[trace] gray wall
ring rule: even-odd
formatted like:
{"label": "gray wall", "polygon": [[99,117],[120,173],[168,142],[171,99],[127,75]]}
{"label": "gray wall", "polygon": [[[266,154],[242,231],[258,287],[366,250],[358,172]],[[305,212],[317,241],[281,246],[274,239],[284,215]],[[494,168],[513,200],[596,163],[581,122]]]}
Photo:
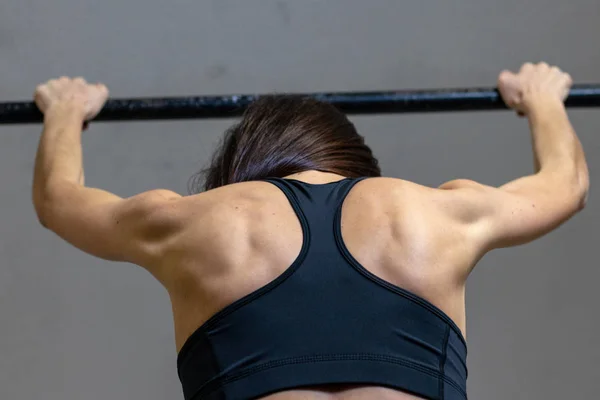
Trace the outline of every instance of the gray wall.
{"label": "gray wall", "polygon": [[[549,61],[571,72],[577,83],[600,81],[598,45],[600,4],[597,0],[551,1],[524,1],[465,0],[458,2],[358,0],[303,1],[241,0],[186,1],[2,0],[0,4],[0,101],[29,99],[36,83],[62,75],[78,75],[107,84],[115,97],[284,91],[371,90],[493,85],[501,68],[517,68],[523,61]],[[39,227],[30,202],[32,167],[40,126],[13,126],[1,128],[0,156],[0,322],[0,399],[180,399],[169,296],[149,274],[134,265],[103,262],[80,252]],[[599,265],[596,255],[600,205],[595,195],[600,157],[599,114],[595,109],[570,112],[588,155],[592,187],[588,209],[560,229],[533,244],[488,254],[469,280],[468,291],[469,392],[472,399],[565,399],[596,398],[600,367],[597,316]],[[424,115],[373,116],[353,118],[382,161],[385,174],[433,186],[459,176],[497,185],[532,171],[530,143],[526,123],[507,112]],[[185,194],[187,178],[207,160],[213,146],[230,121],[189,121],[181,122],[97,124],[84,136],[87,183],[126,196],[162,186]]]}

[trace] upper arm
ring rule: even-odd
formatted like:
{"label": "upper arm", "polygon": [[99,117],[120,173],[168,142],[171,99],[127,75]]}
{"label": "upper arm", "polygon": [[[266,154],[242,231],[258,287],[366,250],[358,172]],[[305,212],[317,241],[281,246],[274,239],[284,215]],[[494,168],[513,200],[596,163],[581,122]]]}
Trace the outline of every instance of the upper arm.
{"label": "upper arm", "polygon": [[165,190],[148,191],[129,198],[122,198],[105,191],[69,183],[64,183],[53,191],[38,209],[38,214],[42,223],[72,245],[92,255],[109,260],[130,262],[147,267],[153,263],[160,254],[166,239],[179,229],[182,219],[178,217],[177,203],[182,197],[178,194]]}
{"label": "upper arm", "polygon": [[538,174],[518,179],[498,188],[484,185],[468,180],[451,181],[441,186],[445,212],[453,219],[463,224],[471,237],[482,252],[496,248],[514,246],[526,243],[542,236],[556,228],[575,214],[582,208],[582,194],[576,183],[572,183],[567,179],[554,179],[550,176],[539,173]]}

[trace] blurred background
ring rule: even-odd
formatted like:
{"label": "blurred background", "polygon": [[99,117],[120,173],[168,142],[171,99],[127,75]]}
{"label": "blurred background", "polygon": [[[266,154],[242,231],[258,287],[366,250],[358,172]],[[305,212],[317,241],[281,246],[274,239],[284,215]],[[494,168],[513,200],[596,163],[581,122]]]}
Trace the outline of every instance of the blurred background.
{"label": "blurred background", "polygon": [[[206,0],[202,1],[114,0],[1,0],[0,13],[0,101],[29,100],[37,83],[66,74],[106,83],[113,97],[164,96],[282,92],[342,91],[493,86],[501,69],[518,69],[524,61],[547,61],[571,73],[576,83],[600,82],[600,53],[598,49],[600,2],[593,0],[543,0],[520,1],[466,0],[451,2],[372,0]],[[41,125],[0,126],[0,399],[35,399],[183,399],[177,373],[171,310],[168,295],[149,273],[134,265],[101,261],[76,250],[39,225],[30,200],[33,161]],[[595,192],[600,164],[599,110],[571,110],[572,120],[587,152],[591,181],[589,207],[558,230],[529,245],[494,252],[485,257],[469,279],[467,295],[469,398],[491,400],[542,399],[547,400],[596,398],[600,367],[600,348],[597,344],[600,265],[594,247],[599,244],[600,208]],[[468,178],[497,186],[534,170],[527,122],[506,111],[446,114],[365,116],[351,118],[381,161],[384,174],[434,186],[455,178]],[[212,150],[231,120],[94,123],[84,137],[86,183],[126,197],[153,188],[167,188],[185,195],[189,176],[207,164]]]}

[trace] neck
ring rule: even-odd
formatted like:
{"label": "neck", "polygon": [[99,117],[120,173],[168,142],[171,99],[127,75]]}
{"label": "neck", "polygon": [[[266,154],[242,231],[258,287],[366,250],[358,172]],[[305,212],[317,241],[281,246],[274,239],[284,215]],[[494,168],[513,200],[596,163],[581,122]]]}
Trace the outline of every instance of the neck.
{"label": "neck", "polygon": [[307,183],[316,184],[321,184],[333,182],[341,180],[347,177],[338,174],[313,170],[305,171],[284,177],[288,179],[293,179]]}

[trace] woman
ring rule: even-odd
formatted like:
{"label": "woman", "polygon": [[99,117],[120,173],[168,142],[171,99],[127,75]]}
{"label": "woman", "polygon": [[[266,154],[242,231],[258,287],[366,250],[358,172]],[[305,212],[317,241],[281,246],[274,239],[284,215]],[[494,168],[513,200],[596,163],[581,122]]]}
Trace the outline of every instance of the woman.
{"label": "woman", "polygon": [[524,244],[552,230],[584,207],[588,186],[588,173],[581,145],[570,124],[563,103],[572,83],[569,75],[543,64],[525,64],[519,73],[502,72],[498,84],[506,104],[529,118],[533,138],[536,172],[496,188],[465,180],[451,181],[435,189],[398,179],[380,177],[379,164],[347,118],[327,104],[295,97],[266,97],[251,105],[240,122],[229,130],[205,174],[205,192],[185,197],[166,190],[155,190],[124,199],[110,193],[84,186],[81,147],[81,126],[100,111],[109,94],[104,85],[88,85],[82,78],[53,80],[37,88],[36,101],[46,118],[35,165],[33,199],[41,224],[84,251],[107,260],[127,261],[144,267],[164,285],[170,295],[174,316],[179,375],[186,399],[267,399],[271,400],[322,399],[466,399],[465,281],[478,260],[491,249]]}

